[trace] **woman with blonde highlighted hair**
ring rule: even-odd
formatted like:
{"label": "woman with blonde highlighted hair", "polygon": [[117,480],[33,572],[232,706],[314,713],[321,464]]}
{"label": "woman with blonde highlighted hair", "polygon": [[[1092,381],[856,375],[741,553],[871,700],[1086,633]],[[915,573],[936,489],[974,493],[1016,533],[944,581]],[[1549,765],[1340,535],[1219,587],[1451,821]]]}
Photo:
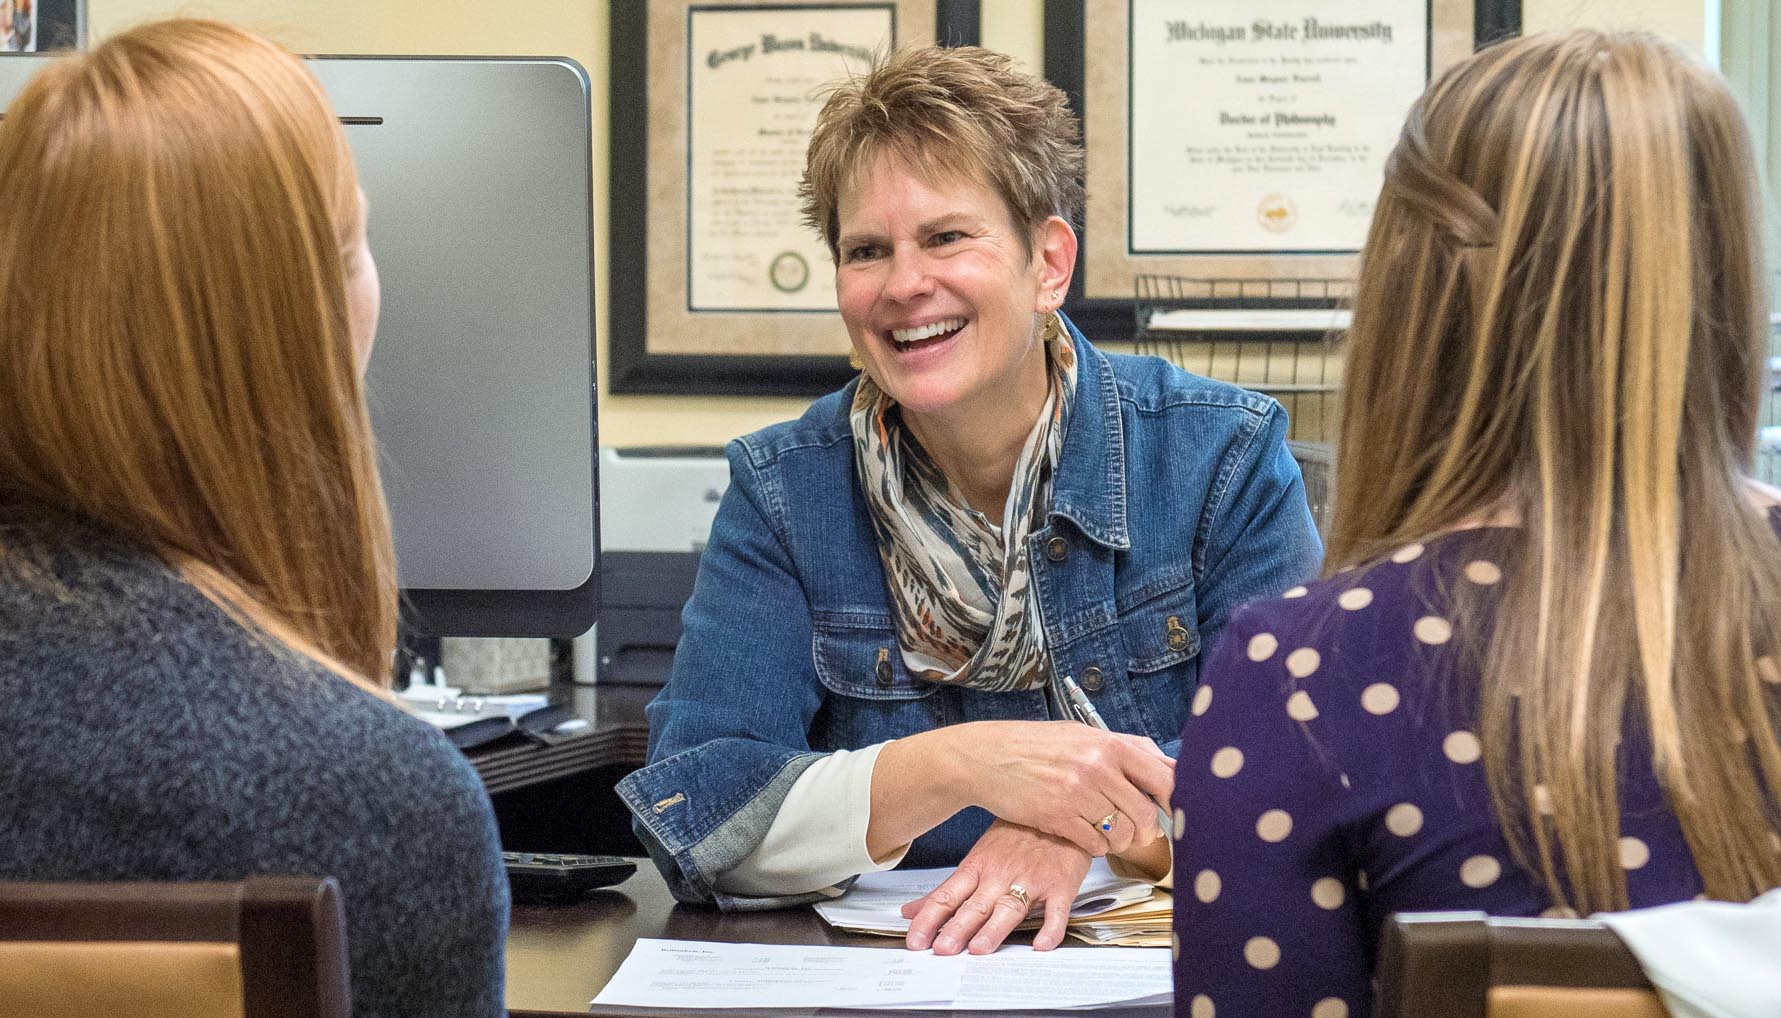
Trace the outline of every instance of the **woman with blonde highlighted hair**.
{"label": "woman with blonde highlighted hair", "polygon": [[1734,100],[1718,76],[1648,35],[1578,32],[1513,41],[1483,51],[1442,76],[1414,107],[1391,159],[1364,255],[1349,341],[1337,495],[1324,580],[1239,612],[1205,672],[1179,759],[1176,803],[1186,821],[1174,855],[1185,893],[1177,897],[1179,1014],[1366,1015],[1377,924],[1390,912],[1471,908],[1504,915],[1583,914],[1707,897],[1742,902],[1781,884],[1781,546],[1774,493],[1750,479],[1768,333],[1752,149]]}
{"label": "woman with blonde highlighted hair", "polygon": [[181,20],[145,25],[46,68],[15,99],[0,130],[0,450],[0,745],[0,878],[201,880],[279,872],[337,877],[346,903],[356,1014],[498,1015],[507,891],[489,805],[475,774],[435,730],[401,712],[383,693],[395,642],[396,602],[392,545],[362,388],[380,300],[351,153],[324,92],[298,59],[265,39],[216,22]]}

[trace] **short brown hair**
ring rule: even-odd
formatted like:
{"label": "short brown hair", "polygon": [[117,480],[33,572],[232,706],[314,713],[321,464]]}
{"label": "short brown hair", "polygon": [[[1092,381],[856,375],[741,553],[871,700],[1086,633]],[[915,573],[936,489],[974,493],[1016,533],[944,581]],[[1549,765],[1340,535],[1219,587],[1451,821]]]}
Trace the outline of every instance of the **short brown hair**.
{"label": "short brown hair", "polygon": [[1010,57],[981,47],[904,46],[877,60],[867,73],[850,78],[832,91],[819,114],[811,137],[800,195],[805,221],[824,238],[834,256],[838,256],[838,203],[841,195],[880,152],[893,152],[930,180],[945,177],[987,181],[1002,199],[1016,226],[1034,227],[1054,215],[1078,226],[1084,198],[1084,161],[1079,126],[1063,92],[1045,80],[1019,70]]}

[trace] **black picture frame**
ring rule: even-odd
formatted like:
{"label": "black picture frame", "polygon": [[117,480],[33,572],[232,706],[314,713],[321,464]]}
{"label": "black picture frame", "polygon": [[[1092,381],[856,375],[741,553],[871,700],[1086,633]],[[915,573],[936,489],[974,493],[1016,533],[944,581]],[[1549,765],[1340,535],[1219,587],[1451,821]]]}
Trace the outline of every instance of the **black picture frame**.
{"label": "black picture frame", "polygon": [[[1087,77],[1084,20],[1090,0],[1044,0],[1044,66],[1046,78],[1065,92],[1074,110],[1084,110],[1084,83]],[[1087,243],[1080,243],[1076,268],[1063,310],[1095,342],[1124,342],[1133,340],[1137,325],[1133,298],[1087,297]],[[1521,0],[1474,0],[1473,30],[1474,48],[1520,33],[1522,25]],[[1250,299],[1229,301],[1235,306],[1301,306],[1328,305],[1328,301]],[[1085,144],[1094,126],[1084,119]]]}
{"label": "black picture frame", "polygon": [[36,13],[34,43],[30,50],[4,50],[4,42],[0,40],[0,58],[20,53],[39,53],[80,49],[85,45],[86,0],[29,0]]}
{"label": "black picture frame", "polygon": [[[625,0],[612,6],[610,26],[610,140],[608,318],[609,391],[618,394],[692,394],[814,396],[839,388],[854,375],[844,355],[827,356],[666,354],[649,350],[647,252],[652,229],[649,219],[649,94],[651,51],[646,0]],[[935,37],[945,45],[977,45],[980,37],[980,0],[935,0]]]}

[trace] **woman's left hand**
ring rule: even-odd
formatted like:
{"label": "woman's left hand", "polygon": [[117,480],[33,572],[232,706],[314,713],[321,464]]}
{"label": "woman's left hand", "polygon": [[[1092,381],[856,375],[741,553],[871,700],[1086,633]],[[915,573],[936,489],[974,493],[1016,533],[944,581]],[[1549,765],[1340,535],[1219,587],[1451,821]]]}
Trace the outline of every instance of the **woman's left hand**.
{"label": "woman's left hand", "polygon": [[[902,906],[902,915],[913,920],[906,941],[908,948],[921,951],[931,946],[937,955],[954,955],[967,948],[973,955],[994,952],[1010,932],[1036,908],[1044,909],[1044,923],[1032,940],[1035,950],[1050,950],[1063,940],[1071,906],[1089,869],[1091,856],[1066,840],[998,819],[992,823],[950,877],[928,894]],[[1009,889],[1016,887],[1025,891],[1026,901]]]}

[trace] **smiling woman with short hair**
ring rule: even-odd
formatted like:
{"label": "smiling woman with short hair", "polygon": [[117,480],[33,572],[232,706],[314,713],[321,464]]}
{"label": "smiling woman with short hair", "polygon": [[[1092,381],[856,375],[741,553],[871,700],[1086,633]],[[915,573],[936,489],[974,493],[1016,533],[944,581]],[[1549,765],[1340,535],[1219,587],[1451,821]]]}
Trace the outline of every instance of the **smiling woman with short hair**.
{"label": "smiling woman with short hair", "polygon": [[[812,135],[803,190],[806,217],[834,254],[837,301],[862,376],[802,416],[730,443],[731,483],[712,529],[669,684],[650,708],[650,764],[620,784],[644,841],[680,899],[742,910],[810,901],[863,872],[899,865],[960,867],[938,891],[909,907],[911,948],[990,951],[1034,908],[1046,916],[1035,946],[1055,947],[1091,856],[1114,853],[1160,874],[1168,867],[1155,804],[1173,785],[1172,745],[1198,674],[1198,652],[1237,604],[1309,578],[1320,552],[1298,470],[1285,448],[1286,415],[1273,400],[1148,359],[1101,354],[1059,312],[1075,266],[1084,167],[1076,120],[1056,88],[985,49],[900,49],[831,93]],[[1073,722],[1061,681],[1074,676],[1114,731]]]}

